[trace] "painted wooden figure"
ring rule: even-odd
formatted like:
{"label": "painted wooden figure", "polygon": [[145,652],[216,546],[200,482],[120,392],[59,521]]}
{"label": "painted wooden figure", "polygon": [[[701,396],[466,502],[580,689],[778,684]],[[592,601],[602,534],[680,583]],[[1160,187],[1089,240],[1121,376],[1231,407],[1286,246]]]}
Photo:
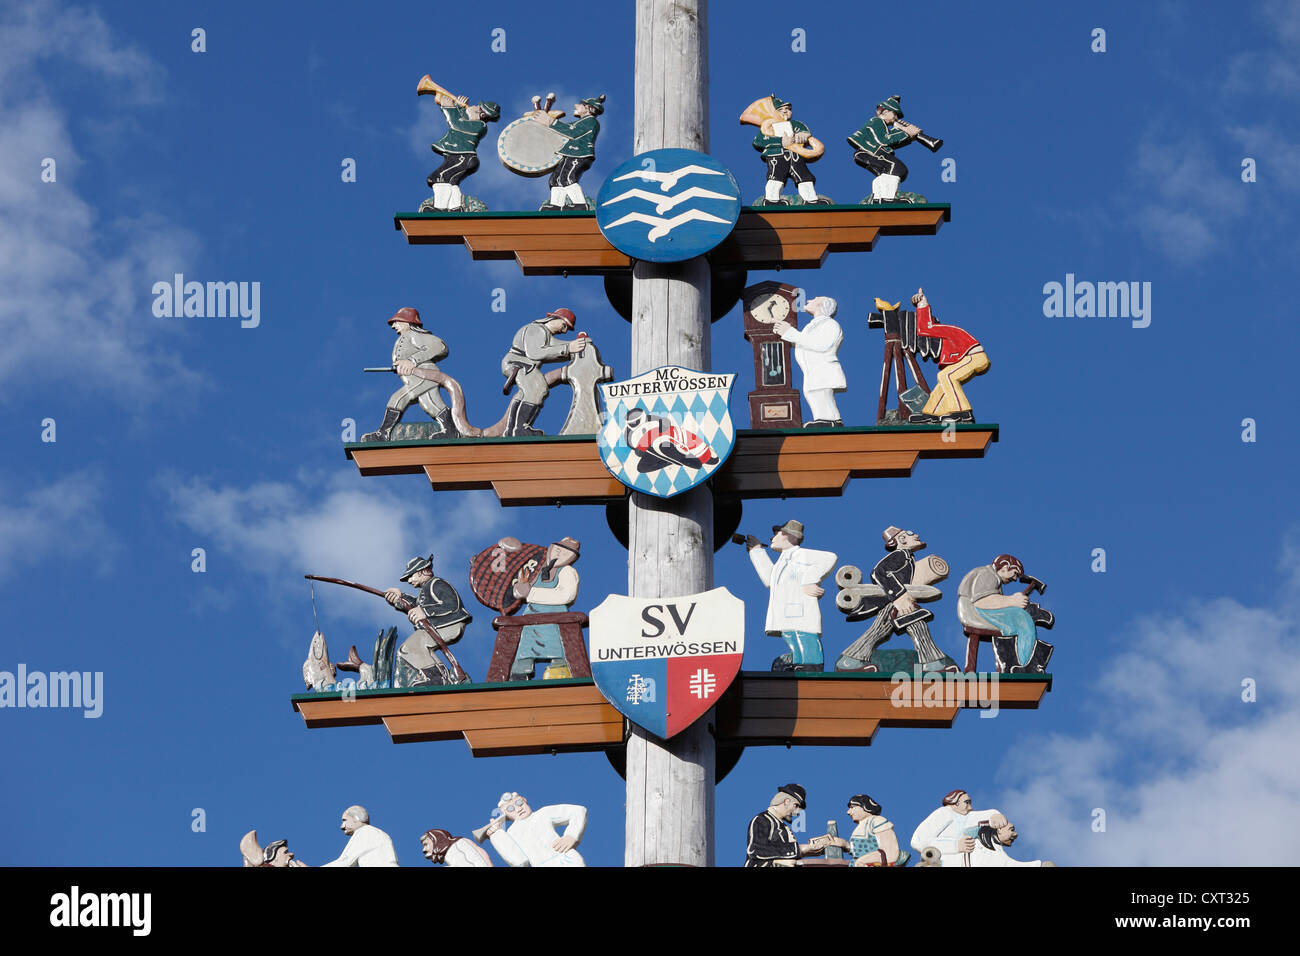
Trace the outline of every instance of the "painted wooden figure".
{"label": "painted wooden figure", "polygon": [[849,799],[847,813],[855,825],[849,840],[838,840],[838,845],[851,853],[854,867],[906,866],[911,854],[900,847],[893,823],[883,816],[881,805],[865,794],[857,794]]}
{"label": "painted wooden figure", "polygon": [[355,645],[351,645],[348,658],[336,665],[336,670],[354,672],[358,674],[358,683],[371,685],[375,680],[375,672],[373,666],[362,660]]}
{"label": "painted wooden figure", "polygon": [[[918,362],[918,353],[923,357],[939,358],[942,342],[937,338],[918,336],[916,312],[900,309],[900,302],[891,303],[877,296],[875,300],[876,311],[868,314],[867,327],[883,329],[885,339],[876,420],[877,425],[909,424],[911,414],[920,414],[930,396],[930,387]],[[891,371],[895,379],[898,402],[896,411],[887,409]],[[909,387],[906,373],[909,366],[915,383]]]}
{"label": "painted wooden figure", "polygon": [[[998,673],[1044,673],[1055,646],[1036,637],[1038,628],[1050,629],[1054,624],[1053,613],[1028,599],[1032,591],[1045,591],[1044,582],[1025,573],[1023,563],[1012,554],[1000,554],[988,565],[975,568],[962,578],[958,591],[958,618],[974,650],[979,639],[991,640]],[[1014,580],[1027,585],[1023,592],[1004,596],[1002,588]],[[975,654],[968,651],[968,670],[975,670]]]}
{"label": "painted wooden figure", "polygon": [[940,651],[930,635],[928,621],[934,617],[929,610],[919,607],[917,602],[936,600],[942,595],[933,584],[947,577],[948,565],[941,559],[933,556],[918,563],[912,555],[927,546],[914,531],[889,526],[881,534],[887,553],[873,568],[869,584],[861,584],[861,572],[854,566],[845,566],[836,573],[841,590],[837,597],[837,605],[850,622],[875,617],[867,631],[843,651],[836,664],[836,671],[876,672],[880,668],[871,660],[876,647],[890,639],[896,631],[908,633],[916,650],[918,663],[924,671],[956,672],[958,668]]}
{"label": "painted wooden figure", "polygon": [[444,864],[451,867],[493,867],[492,862],[486,851],[473,840],[463,837],[455,837],[448,830],[435,828],[427,831],[420,838],[422,852],[429,861],[436,864]]}
{"label": "painted wooden figure", "polygon": [[[522,622],[532,615],[556,614],[568,611],[578,596],[580,578],[574,566],[580,555],[580,542],[567,536],[551,544],[546,553],[546,559],[532,575],[522,576],[513,583],[514,596],[524,602]],[[509,680],[532,680],[538,663],[547,664],[543,679],[557,679],[571,677],[572,671],[562,636],[562,625],[557,623],[525,623],[520,634],[519,644],[510,669]]]}
{"label": "painted wooden figure", "polygon": [[251,830],[240,840],[240,848],[244,867],[271,867],[275,868],[294,867],[306,867],[305,863],[296,859],[294,853],[288,849],[287,841],[282,839],[268,844],[263,848],[258,844],[257,830]]}
{"label": "painted wooden figure", "polygon": [[316,631],[311,639],[308,656],[303,665],[303,679],[307,690],[321,691],[336,682],[336,669],[330,660],[326,641],[322,632]]}
{"label": "painted wooden figure", "polygon": [[459,594],[449,582],[433,573],[433,554],[427,557],[417,556],[410,559],[400,580],[417,588],[417,595],[409,595],[394,587],[384,591],[384,599],[394,607],[410,605],[406,616],[417,629],[397,648],[393,687],[407,687],[455,683],[453,675],[434,654],[460,640],[472,618],[465,608]]}
{"label": "painted wooden figure", "polygon": [[[813,136],[805,124],[792,118],[792,104],[771,94],[755,101],[740,116],[741,123],[760,127],[751,145],[759,152],[766,168],[765,196],[754,205],[780,205],[801,204],[830,205],[832,200],[817,193],[815,187],[816,178],[808,165],[823,155],[825,146]],[[792,203],[782,197],[782,189],[791,179],[796,183],[798,199]]]}
{"label": "painted wooden figure", "polygon": [[515,792],[506,792],[501,797],[490,823],[473,832],[477,840],[488,839],[505,862],[512,867],[585,867],[585,862],[576,848],[581,841],[587,820],[587,807],[574,804],[560,804],[531,808],[525,797]]}
{"label": "painted wooden figure", "polygon": [[745,541],[751,561],[760,580],[770,590],[765,625],[765,633],[782,637],[790,651],[773,662],[772,671],[819,672],[825,667],[821,637],[821,619],[818,599],[825,593],[820,583],[835,566],[836,553],[803,548],[804,526],[800,521],[790,520],[781,525],[775,525],[769,547],[778,554],[777,560],[772,562],[758,537],[747,535]]}
{"label": "painted wooden figure", "polygon": [[802,330],[784,321],[776,321],[771,327],[782,339],[794,345],[794,357],[803,375],[802,390],[813,416],[813,421],[806,423],[804,427],[844,427],[834,394],[847,388],[846,378],[837,356],[843,337],[842,329],[834,317],[837,311],[837,301],[827,295],[806,300],[803,310],[813,317]]}
{"label": "painted wooden figure", "polygon": [[550,193],[548,201],[541,206],[541,210],[575,209],[588,210],[595,205],[586,197],[580,184],[582,174],[594,164],[596,140],[600,125],[597,118],[604,113],[605,93],[598,96],[579,100],[573,107],[574,122],[566,123],[550,111],[538,111],[537,122],[546,122],[550,129],[561,134],[565,141],[557,153],[559,160],[549,178]]}
{"label": "painted wooden figure", "polygon": [[932,859],[936,850],[939,854],[938,865],[942,867],[1054,867],[1054,863],[1045,860],[1017,861],[1004,852],[1019,836],[1014,826],[998,809],[973,811],[971,798],[965,790],[956,789],[945,795],[941,805],[919,824],[911,838],[911,846],[926,859]]}
{"label": "painted wooden figure", "polygon": [[500,107],[493,101],[484,101],[472,106],[466,97],[453,95],[438,85],[426,74],[417,85],[417,95],[431,94],[442,111],[448,127],[447,132],[430,148],[443,159],[441,165],[428,176],[427,184],[433,191],[433,196],[421,204],[420,211],[459,212],[486,211],[486,206],[474,197],[463,196],[459,184],[479,167],[478,146],[487,131],[487,122],[500,119]]}
{"label": "painted wooden figure", "polygon": [[899,192],[898,187],[908,176],[908,169],[894,152],[914,141],[920,142],[933,152],[937,152],[944,142],[925,135],[921,129],[904,121],[900,94],[878,102],[874,116],[846,139],[854,150],[853,161],[874,174],[871,196],[863,200],[864,204],[887,203],[926,203],[925,197],[912,192]]}
{"label": "painted wooden figure", "polygon": [[799,844],[788,822],[799,812],[806,809],[806,790],[800,784],[792,783],[780,787],[770,801],[767,810],[753,817],[748,825],[745,867],[768,867],[795,866],[800,857],[821,854],[832,841],[830,836],[813,837],[807,844]]}
{"label": "painted wooden figure", "polygon": [[792,368],[792,343],[774,329],[778,322],[792,330],[798,330],[797,305],[799,290],[792,286],[767,280],[746,289],[742,292],[744,337],[753,347],[755,389],[748,394],[751,428],[795,428],[802,423],[802,408],[798,391],[794,388]]}
{"label": "painted wooden figure", "polygon": [[321,865],[328,867],[395,867],[399,865],[391,838],[385,832],[370,824],[369,814],[364,807],[353,805],[343,812],[340,829],[350,838],[339,858]]}
{"label": "painted wooden figure", "polygon": [[383,421],[376,431],[364,434],[360,440],[364,442],[389,441],[395,427],[408,407],[416,402],[439,425],[439,437],[458,437],[460,433],[453,421],[451,411],[441,398],[438,382],[418,373],[429,370],[436,371],[437,363],[448,356],[449,349],[443,340],[424,328],[418,310],[404,306],[386,321],[398,337],[393,347],[391,368],[401,379],[403,384],[387,401]]}
{"label": "painted wooden figure", "polygon": [[939,366],[936,384],[920,413],[910,415],[910,423],[927,423],[948,422],[971,423],[975,421],[971,406],[962,387],[963,383],[986,372],[991,365],[982,344],[966,330],[956,326],[940,324],[934,320],[928,300],[922,288],[910,300],[916,308],[916,331],[918,336],[938,340],[936,361]]}
{"label": "painted wooden figure", "polygon": [[563,332],[572,331],[577,318],[569,308],[559,308],[520,328],[515,334],[509,350],[502,359],[501,368],[506,380],[503,392],[509,393],[511,387],[516,388],[507,413],[505,436],[538,436],[544,433],[532,425],[551,390],[546,376],[541,370],[544,364],[566,361],[585,350],[588,339],[584,335],[572,341],[558,340],[555,336]]}

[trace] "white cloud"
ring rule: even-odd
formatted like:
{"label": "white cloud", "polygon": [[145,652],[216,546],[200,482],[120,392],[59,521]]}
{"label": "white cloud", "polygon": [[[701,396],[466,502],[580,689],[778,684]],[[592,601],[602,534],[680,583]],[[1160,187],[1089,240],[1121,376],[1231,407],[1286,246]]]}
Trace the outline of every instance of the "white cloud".
{"label": "white cloud", "polygon": [[[143,53],[114,41],[98,13],[47,3],[8,7],[0,16],[0,287],[6,291],[0,299],[0,379],[49,382],[51,355],[94,370],[77,376],[79,390],[138,394],[163,388],[192,385],[197,379],[176,353],[162,346],[165,327],[152,317],[149,291],[153,281],[170,276],[197,246],[194,236],[147,210],[133,218],[104,221],[77,189],[81,164],[68,115],[51,100],[41,79],[42,69],[70,71],[111,91],[115,104],[151,102],[159,97],[161,72]],[[56,161],[56,181],[42,182],[42,164],[47,157]]]}
{"label": "white cloud", "polygon": [[[467,567],[469,557],[499,537],[506,519],[491,492],[434,495],[425,488],[413,500],[408,483],[405,495],[392,486],[378,488],[372,481],[362,490],[357,475],[335,475],[325,480],[303,475],[298,481],[218,486],[198,478],[167,475],[160,481],[175,518],[198,535],[194,545],[207,547],[209,571],[219,561],[232,561],[264,578],[276,593],[308,596],[304,573],[343,578],[382,589],[395,586],[409,556],[434,553],[436,570],[444,574]],[[376,597],[329,585],[317,585],[318,598],[326,587],[331,614],[367,622],[374,618]]]}
{"label": "white cloud", "polygon": [[37,487],[22,496],[0,496],[0,552],[0,576],[23,564],[32,564],[53,557],[65,558],[68,567],[102,567],[115,548],[101,515],[102,481],[92,473],[77,473]]}
{"label": "white cloud", "polygon": [[[1296,612],[1300,605],[1300,536],[1293,532],[1284,543],[1281,571],[1285,581],[1277,600],[1264,607],[1249,607],[1229,597],[1190,602],[1178,614],[1140,619],[1126,630],[1129,649],[1108,663],[1106,674],[1086,691],[1091,732],[1038,737],[1018,750],[1003,767],[1014,783],[999,803],[1037,853],[1066,865],[1285,865],[1300,853],[1300,832],[1290,823],[1300,815],[1300,763],[1293,758],[1300,733],[1300,700],[1293,691],[1300,683],[1300,644]],[[1093,808],[1106,810],[1106,831],[1092,832]],[[1243,681],[1256,681],[1257,702],[1243,702]]]}

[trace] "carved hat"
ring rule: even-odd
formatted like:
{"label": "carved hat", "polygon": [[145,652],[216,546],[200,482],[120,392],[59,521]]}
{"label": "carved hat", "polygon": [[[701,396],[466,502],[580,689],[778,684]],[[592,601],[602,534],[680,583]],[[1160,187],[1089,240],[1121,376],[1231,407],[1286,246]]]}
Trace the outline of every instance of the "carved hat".
{"label": "carved hat", "polygon": [[772,104],[774,109],[779,110],[784,107],[793,105],[788,101],[782,99],[772,94],[771,98]]}
{"label": "carved hat", "polygon": [[772,527],[773,534],[780,533],[784,533],[789,537],[797,544],[801,543],[804,537],[804,527],[802,523],[796,520],[792,519],[786,522],[782,525]]}
{"label": "carved hat", "polygon": [[263,864],[268,865],[272,863],[278,851],[282,848],[287,848],[287,840],[281,839],[268,844],[262,851]]}
{"label": "carved hat", "polygon": [[791,783],[782,786],[778,789],[778,793],[785,794],[794,799],[796,806],[800,809],[806,809],[806,791],[804,787],[795,783]]}
{"label": "carved hat", "polygon": [[415,573],[432,568],[434,554],[430,554],[427,558],[418,556],[411,559],[407,563],[405,573],[398,579],[404,582],[408,582]]}
{"label": "carved hat", "polygon": [[604,108],[603,104],[606,97],[604,93],[597,97],[580,99],[579,102],[586,105],[592,109],[595,115],[600,115],[604,113]]}
{"label": "carved hat", "polygon": [[915,533],[895,526],[888,526],[882,533],[882,538],[887,549],[894,550],[896,544],[896,540],[899,535],[905,533]]}
{"label": "carved hat", "polygon": [[481,101],[478,105],[487,120],[491,121],[495,121],[500,118],[501,110],[498,103],[491,101]]}
{"label": "carved hat", "polygon": [[1018,577],[1024,575],[1024,569],[1023,562],[1013,555],[1005,553],[997,556],[994,560],[993,565],[996,569],[1000,569],[1004,567],[1010,567],[1014,568]]}
{"label": "carved hat", "polygon": [[572,537],[566,536],[553,543],[570,551],[577,557],[580,553],[580,542]]}
{"label": "carved hat", "polygon": [[402,307],[386,322],[391,326],[395,322],[405,322],[411,325],[419,328],[423,328],[418,310],[412,307]]}
{"label": "carved hat", "polygon": [[573,329],[576,323],[576,316],[574,312],[567,308],[559,308],[546,314],[546,319],[553,319],[557,318],[565,321],[569,330]]}
{"label": "carved hat", "polygon": [[900,104],[901,99],[901,95],[896,94],[880,102],[876,105],[877,110],[884,109],[890,110],[894,112],[899,119],[903,118],[904,114]]}

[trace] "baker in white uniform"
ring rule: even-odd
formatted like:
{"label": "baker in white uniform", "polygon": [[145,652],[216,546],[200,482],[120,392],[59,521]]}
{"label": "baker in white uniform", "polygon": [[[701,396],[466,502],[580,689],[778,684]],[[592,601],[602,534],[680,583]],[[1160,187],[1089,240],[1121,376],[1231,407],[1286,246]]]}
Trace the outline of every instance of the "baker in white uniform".
{"label": "baker in white uniform", "polygon": [[341,828],[350,838],[341,855],[335,860],[321,865],[326,866],[391,867],[399,866],[392,840],[385,832],[369,824],[369,815],[364,807],[353,805],[343,812]]}
{"label": "baker in white uniform", "polygon": [[771,328],[784,340],[794,344],[794,356],[803,376],[803,393],[813,415],[813,420],[804,427],[844,427],[835,399],[835,392],[846,390],[846,378],[837,356],[843,337],[841,326],[833,318],[838,310],[836,300],[827,296],[821,296],[806,301],[802,309],[813,317],[802,330],[786,322],[775,322]]}
{"label": "baker in white uniform", "polygon": [[821,641],[821,619],[818,600],[825,591],[819,584],[831,571],[837,559],[836,553],[803,548],[804,527],[800,521],[790,520],[783,525],[774,526],[770,547],[779,554],[775,563],[770,559],[758,538],[752,535],[745,537],[751,561],[762,583],[770,589],[765,628],[766,633],[783,637],[791,653],[777,658],[772,669],[819,672],[824,668],[824,656]]}
{"label": "baker in white uniform", "polygon": [[[486,827],[485,834],[503,859],[512,867],[532,866],[536,867],[585,866],[584,860],[575,848],[580,841],[586,825],[587,809],[581,806],[561,804],[532,809],[523,796],[514,792],[503,793],[498,805],[502,815]],[[565,827],[562,834],[556,830],[561,826]]]}

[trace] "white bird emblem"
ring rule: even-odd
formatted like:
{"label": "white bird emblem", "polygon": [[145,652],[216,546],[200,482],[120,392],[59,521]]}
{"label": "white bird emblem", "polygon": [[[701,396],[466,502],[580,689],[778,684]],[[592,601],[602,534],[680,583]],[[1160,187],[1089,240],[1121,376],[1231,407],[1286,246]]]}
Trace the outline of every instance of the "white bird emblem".
{"label": "white bird emblem", "polygon": [[720,176],[726,174],[722,171],[711,169],[696,164],[692,164],[667,172],[661,172],[653,170],[636,170],[614,178],[615,182],[636,178],[646,181],[658,182],[662,192],[669,192],[683,178],[694,173]]}
{"label": "white bird emblem", "polygon": [[607,206],[620,201],[631,198],[640,198],[655,204],[655,210],[657,214],[661,215],[680,204],[695,197],[734,201],[734,197],[700,187],[694,186],[678,194],[667,197],[661,197],[649,191],[637,188],[629,190],[604,202],[602,206]]}
{"label": "white bird emblem", "polygon": [[691,221],[701,221],[728,224],[728,220],[709,214],[697,209],[691,209],[668,220],[643,213],[631,213],[605,227],[609,229],[631,222],[639,222],[652,226],[647,237],[652,243],[666,235],[678,226]]}

